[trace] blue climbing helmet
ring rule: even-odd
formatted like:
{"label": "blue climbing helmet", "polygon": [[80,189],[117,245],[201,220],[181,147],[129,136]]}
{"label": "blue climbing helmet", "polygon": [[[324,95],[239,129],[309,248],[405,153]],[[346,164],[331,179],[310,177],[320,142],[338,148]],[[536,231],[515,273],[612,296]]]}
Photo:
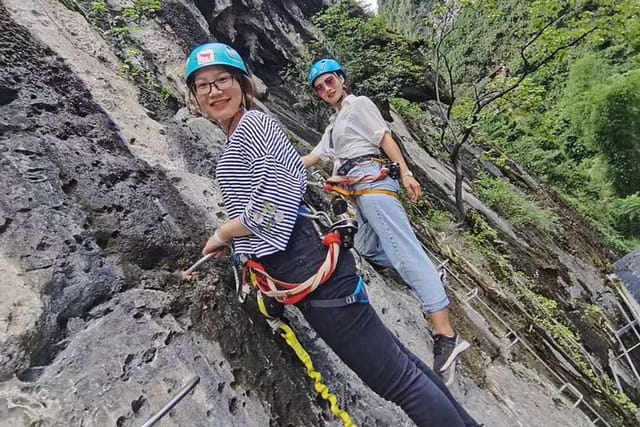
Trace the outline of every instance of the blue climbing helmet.
{"label": "blue climbing helmet", "polygon": [[189,81],[189,78],[198,70],[206,67],[218,65],[231,67],[242,71],[244,74],[249,75],[247,67],[242,58],[236,50],[225,44],[212,42],[200,45],[193,49],[189,55],[186,63],[185,72],[185,81]]}
{"label": "blue climbing helmet", "polygon": [[346,71],[339,62],[334,59],[321,59],[313,64],[310,69],[308,77],[309,83],[313,88],[314,81],[319,77],[324,74],[331,73],[339,73],[346,78]]}

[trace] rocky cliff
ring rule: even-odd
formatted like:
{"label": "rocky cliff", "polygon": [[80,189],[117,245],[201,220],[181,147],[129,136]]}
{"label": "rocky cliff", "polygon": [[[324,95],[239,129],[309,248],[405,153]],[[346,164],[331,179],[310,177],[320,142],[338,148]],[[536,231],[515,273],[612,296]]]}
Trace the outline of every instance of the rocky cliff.
{"label": "rocky cliff", "polygon": [[[0,178],[3,183],[0,210],[0,426],[127,426],[141,425],[193,377],[201,382],[163,421],[162,425],[193,426],[339,425],[326,406],[320,402],[298,359],[261,319],[251,299],[239,305],[229,263],[211,263],[197,282],[183,282],[177,273],[195,262],[211,229],[226,217],[212,176],[225,138],[215,125],[189,112],[181,76],[186,52],[197,43],[212,38],[232,43],[248,60],[262,83],[262,108],[273,113],[304,148],[318,140],[317,131],[306,125],[311,119],[291,109],[294,97],[283,85],[279,72],[309,36],[308,16],[326,6],[323,1],[165,1],[3,0],[0,8]],[[556,379],[525,349],[508,346],[515,336],[467,297],[464,287],[456,286],[458,324],[475,344],[452,387],[453,394],[485,425],[589,425],[594,413],[572,409],[573,402],[561,397]],[[566,292],[600,292],[608,299],[601,268],[606,256],[594,245],[583,255],[574,254],[574,246],[561,244],[548,252],[520,238],[503,219],[469,195],[468,202],[501,228],[522,263],[549,281],[566,280]],[[286,312],[326,383],[359,425],[407,425],[411,423],[398,408],[374,395],[320,341],[293,309]],[[372,299],[387,325],[424,360],[431,363],[431,340],[412,293],[392,279],[366,268]],[[449,205],[452,177],[446,166],[427,154],[398,117],[393,125],[422,181],[432,189],[430,199]],[[438,253],[451,256],[453,269],[474,287],[479,286],[500,304],[509,304],[469,257],[455,255],[455,242],[445,242],[427,228],[422,230],[425,243]],[[505,309],[517,326],[529,325],[514,308]],[[612,414],[605,400],[600,411]],[[529,255],[545,253],[540,262]]]}

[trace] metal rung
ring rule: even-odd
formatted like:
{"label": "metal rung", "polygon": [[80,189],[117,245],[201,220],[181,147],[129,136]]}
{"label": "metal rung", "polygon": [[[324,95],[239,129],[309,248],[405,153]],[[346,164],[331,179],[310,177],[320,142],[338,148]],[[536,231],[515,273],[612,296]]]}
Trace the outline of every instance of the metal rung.
{"label": "metal rung", "polygon": [[437,265],[437,269],[439,270],[447,264],[448,264],[450,260],[449,259],[448,257],[447,259],[446,259]]}
{"label": "metal rung", "polygon": [[597,414],[594,414],[598,416],[596,418],[592,420],[590,418],[590,422],[594,425],[597,425],[598,422],[603,422],[605,426],[606,424],[607,426],[606,422],[604,422],[603,418]]}
{"label": "metal rung", "polygon": [[616,335],[620,336],[625,333],[628,329],[632,328],[636,325],[638,325],[638,320],[636,319],[622,327],[616,331]]}
{"label": "metal rung", "polygon": [[583,400],[583,396],[573,385],[569,383],[565,383],[559,388],[558,393],[561,394],[566,389],[570,390],[574,395],[577,399],[574,403],[572,407],[573,408],[577,408],[579,405]]}
{"label": "metal rung", "polygon": [[479,290],[476,286],[476,288],[474,288],[469,292],[467,293],[465,298],[464,300],[468,302],[469,301],[474,298],[478,297],[478,294]]}
{"label": "metal rung", "polygon": [[510,343],[505,349],[508,349],[515,345],[520,339],[516,332],[512,330],[511,330],[503,337],[506,338],[513,337],[513,339]]}
{"label": "metal rung", "polygon": [[623,347],[624,351],[618,356],[617,355],[616,360],[618,360],[630,353],[637,348],[640,347],[640,342],[638,343],[637,343],[633,346],[629,348],[624,347],[624,344]]}

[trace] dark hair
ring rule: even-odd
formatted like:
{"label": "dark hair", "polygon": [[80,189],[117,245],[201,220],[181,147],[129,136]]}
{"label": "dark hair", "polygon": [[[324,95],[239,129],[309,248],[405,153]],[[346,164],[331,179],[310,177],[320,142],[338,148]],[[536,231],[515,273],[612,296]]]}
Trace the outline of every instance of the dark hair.
{"label": "dark hair", "polygon": [[[218,65],[231,74],[235,80],[239,83],[242,92],[243,100],[243,104],[246,109],[250,109],[255,106],[255,100],[257,96],[257,91],[255,83],[251,76],[246,74],[240,70],[236,68],[223,65]],[[191,97],[197,100],[195,92],[195,72],[187,80],[187,84]]]}

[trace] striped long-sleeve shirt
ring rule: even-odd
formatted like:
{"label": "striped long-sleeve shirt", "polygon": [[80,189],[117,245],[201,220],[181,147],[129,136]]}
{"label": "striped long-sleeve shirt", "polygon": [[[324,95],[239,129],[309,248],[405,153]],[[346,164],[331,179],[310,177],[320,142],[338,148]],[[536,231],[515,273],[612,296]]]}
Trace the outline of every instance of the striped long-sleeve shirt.
{"label": "striped long-sleeve shirt", "polygon": [[307,187],[307,174],[300,157],[281,128],[274,119],[261,112],[253,110],[245,113],[234,132],[228,139],[216,170],[216,177],[220,185],[225,206],[230,219],[240,218],[241,223],[252,231],[253,235],[234,239],[234,248],[236,253],[261,257],[285,249],[296,220],[299,207]]}

